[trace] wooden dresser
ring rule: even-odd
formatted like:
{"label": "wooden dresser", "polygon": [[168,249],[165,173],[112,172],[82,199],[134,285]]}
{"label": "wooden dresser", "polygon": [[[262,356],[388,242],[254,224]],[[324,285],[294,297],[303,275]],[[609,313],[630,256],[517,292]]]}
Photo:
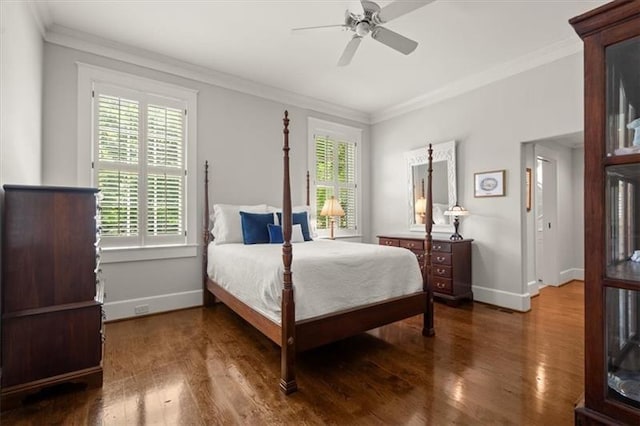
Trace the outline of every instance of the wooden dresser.
{"label": "wooden dresser", "polygon": [[[473,300],[471,277],[471,247],[472,239],[467,239],[456,241],[434,239],[432,245],[432,263],[434,280],[433,284],[434,296],[455,304],[464,299]],[[425,250],[423,237],[408,235],[378,235],[380,245],[395,246],[403,247],[410,250],[415,254],[423,272]]]}
{"label": "wooden dresser", "polygon": [[80,382],[99,387],[102,383],[102,287],[97,279],[98,266],[96,212],[96,189],[5,185],[2,260],[1,306],[2,374],[0,385],[2,410],[9,409],[20,403],[25,396],[51,385],[67,382]]}

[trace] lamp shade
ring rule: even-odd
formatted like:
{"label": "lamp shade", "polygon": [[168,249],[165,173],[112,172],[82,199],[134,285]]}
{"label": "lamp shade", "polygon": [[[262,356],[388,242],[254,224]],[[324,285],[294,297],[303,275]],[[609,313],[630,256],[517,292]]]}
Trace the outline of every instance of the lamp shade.
{"label": "lamp shade", "polygon": [[421,197],[416,200],[415,207],[415,212],[418,214],[422,214],[426,213],[426,199],[423,197]]}
{"label": "lamp shade", "polygon": [[451,216],[465,216],[469,215],[469,211],[457,204],[444,212],[444,215]]}
{"label": "lamp shade", "polygon": [[333,196],[328,199],[326,199],[324,204],[320,213],[321,216],[344,216],[345,213],[338,200]]}

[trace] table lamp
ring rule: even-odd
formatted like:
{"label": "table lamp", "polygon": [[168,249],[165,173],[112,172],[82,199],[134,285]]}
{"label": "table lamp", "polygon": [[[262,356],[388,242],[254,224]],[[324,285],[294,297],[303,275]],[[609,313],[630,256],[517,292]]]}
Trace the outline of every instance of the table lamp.
{"label": "table lamp", "polygon": [[416,200],[415,205],[415,211],[420,217],[420,223],[424,223],[425,219],[426,211],[426,199],[423,197],[421,197]]}
{"label": "table lamp", "polygon": [[459,221],[459,216],[465,216],[469,215],[469,211],[460,206],[457,202],[456,204],[449,209],[444,212],[444,215],[450,216],[454,216],[454,223],[453,221],[455,231],[453,235],[451,235],[450,239],[455,241],[463,239],[463,236],[458,233]]}
{"label": "table lamp", "polygon": [[415,212],[420,218],[420,223],[423,224],[425,223],[426,209],[426,201],[424,187],[424,179],[422,179],[421,184],[421,194],[419,198],[415,202]]}
{"label": "table lamp", "polygon": [[334,225],[336,216],[345,216],[345,213],[340,204],[338,200],[333,196],[326,200],[320,213],[321,216],[328,216],[330,219],[330,239],[334,240]]}

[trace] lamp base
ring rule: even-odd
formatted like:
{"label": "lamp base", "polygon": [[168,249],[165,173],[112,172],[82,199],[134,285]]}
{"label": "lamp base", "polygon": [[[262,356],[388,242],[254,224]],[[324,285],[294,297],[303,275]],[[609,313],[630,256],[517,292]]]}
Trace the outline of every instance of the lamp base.
{"label": "lamp base", "polygon": [[332,216],[330,219],[330,240],[334,240],[334,227],[335,221]]}
{"label": "lamp base", "polygon": [[463,236],[458,233],[459,221],[458,216],[454,216],[454,220],[453,225],[454,223],[454,227],[455,233],[450,236],[450,240],[455,241],[462,240],[464,239]]}

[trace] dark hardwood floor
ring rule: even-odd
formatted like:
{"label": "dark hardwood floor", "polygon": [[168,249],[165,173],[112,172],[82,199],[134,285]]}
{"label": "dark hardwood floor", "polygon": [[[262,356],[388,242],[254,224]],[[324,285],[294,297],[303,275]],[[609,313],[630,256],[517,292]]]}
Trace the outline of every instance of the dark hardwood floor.
{"label": "dark hardwood floor", "polygon": [[421,336],[422,320],[416,317],[299,355],[297,365],[299,392],[287,397],[278,390],[280,361],[278,348],[222,305],[209,309],[198,308],[108,324],[104,361],[104,387],[97,390],[60,389],[50,395],[36,398],[21,408],[3,413],[0,419],[2,425],[85,424],[123,425],[128,424],[207,425],[214,424],[297,424],[568,425],[573,423],[573,405],[581,395],[583,386],[583,282],[573,282],[560,288],[546,288],[533,300],[531,313],[516,313],[477,303],[454,308],[436,302],[435,322],[437,336],[429,338]]}

